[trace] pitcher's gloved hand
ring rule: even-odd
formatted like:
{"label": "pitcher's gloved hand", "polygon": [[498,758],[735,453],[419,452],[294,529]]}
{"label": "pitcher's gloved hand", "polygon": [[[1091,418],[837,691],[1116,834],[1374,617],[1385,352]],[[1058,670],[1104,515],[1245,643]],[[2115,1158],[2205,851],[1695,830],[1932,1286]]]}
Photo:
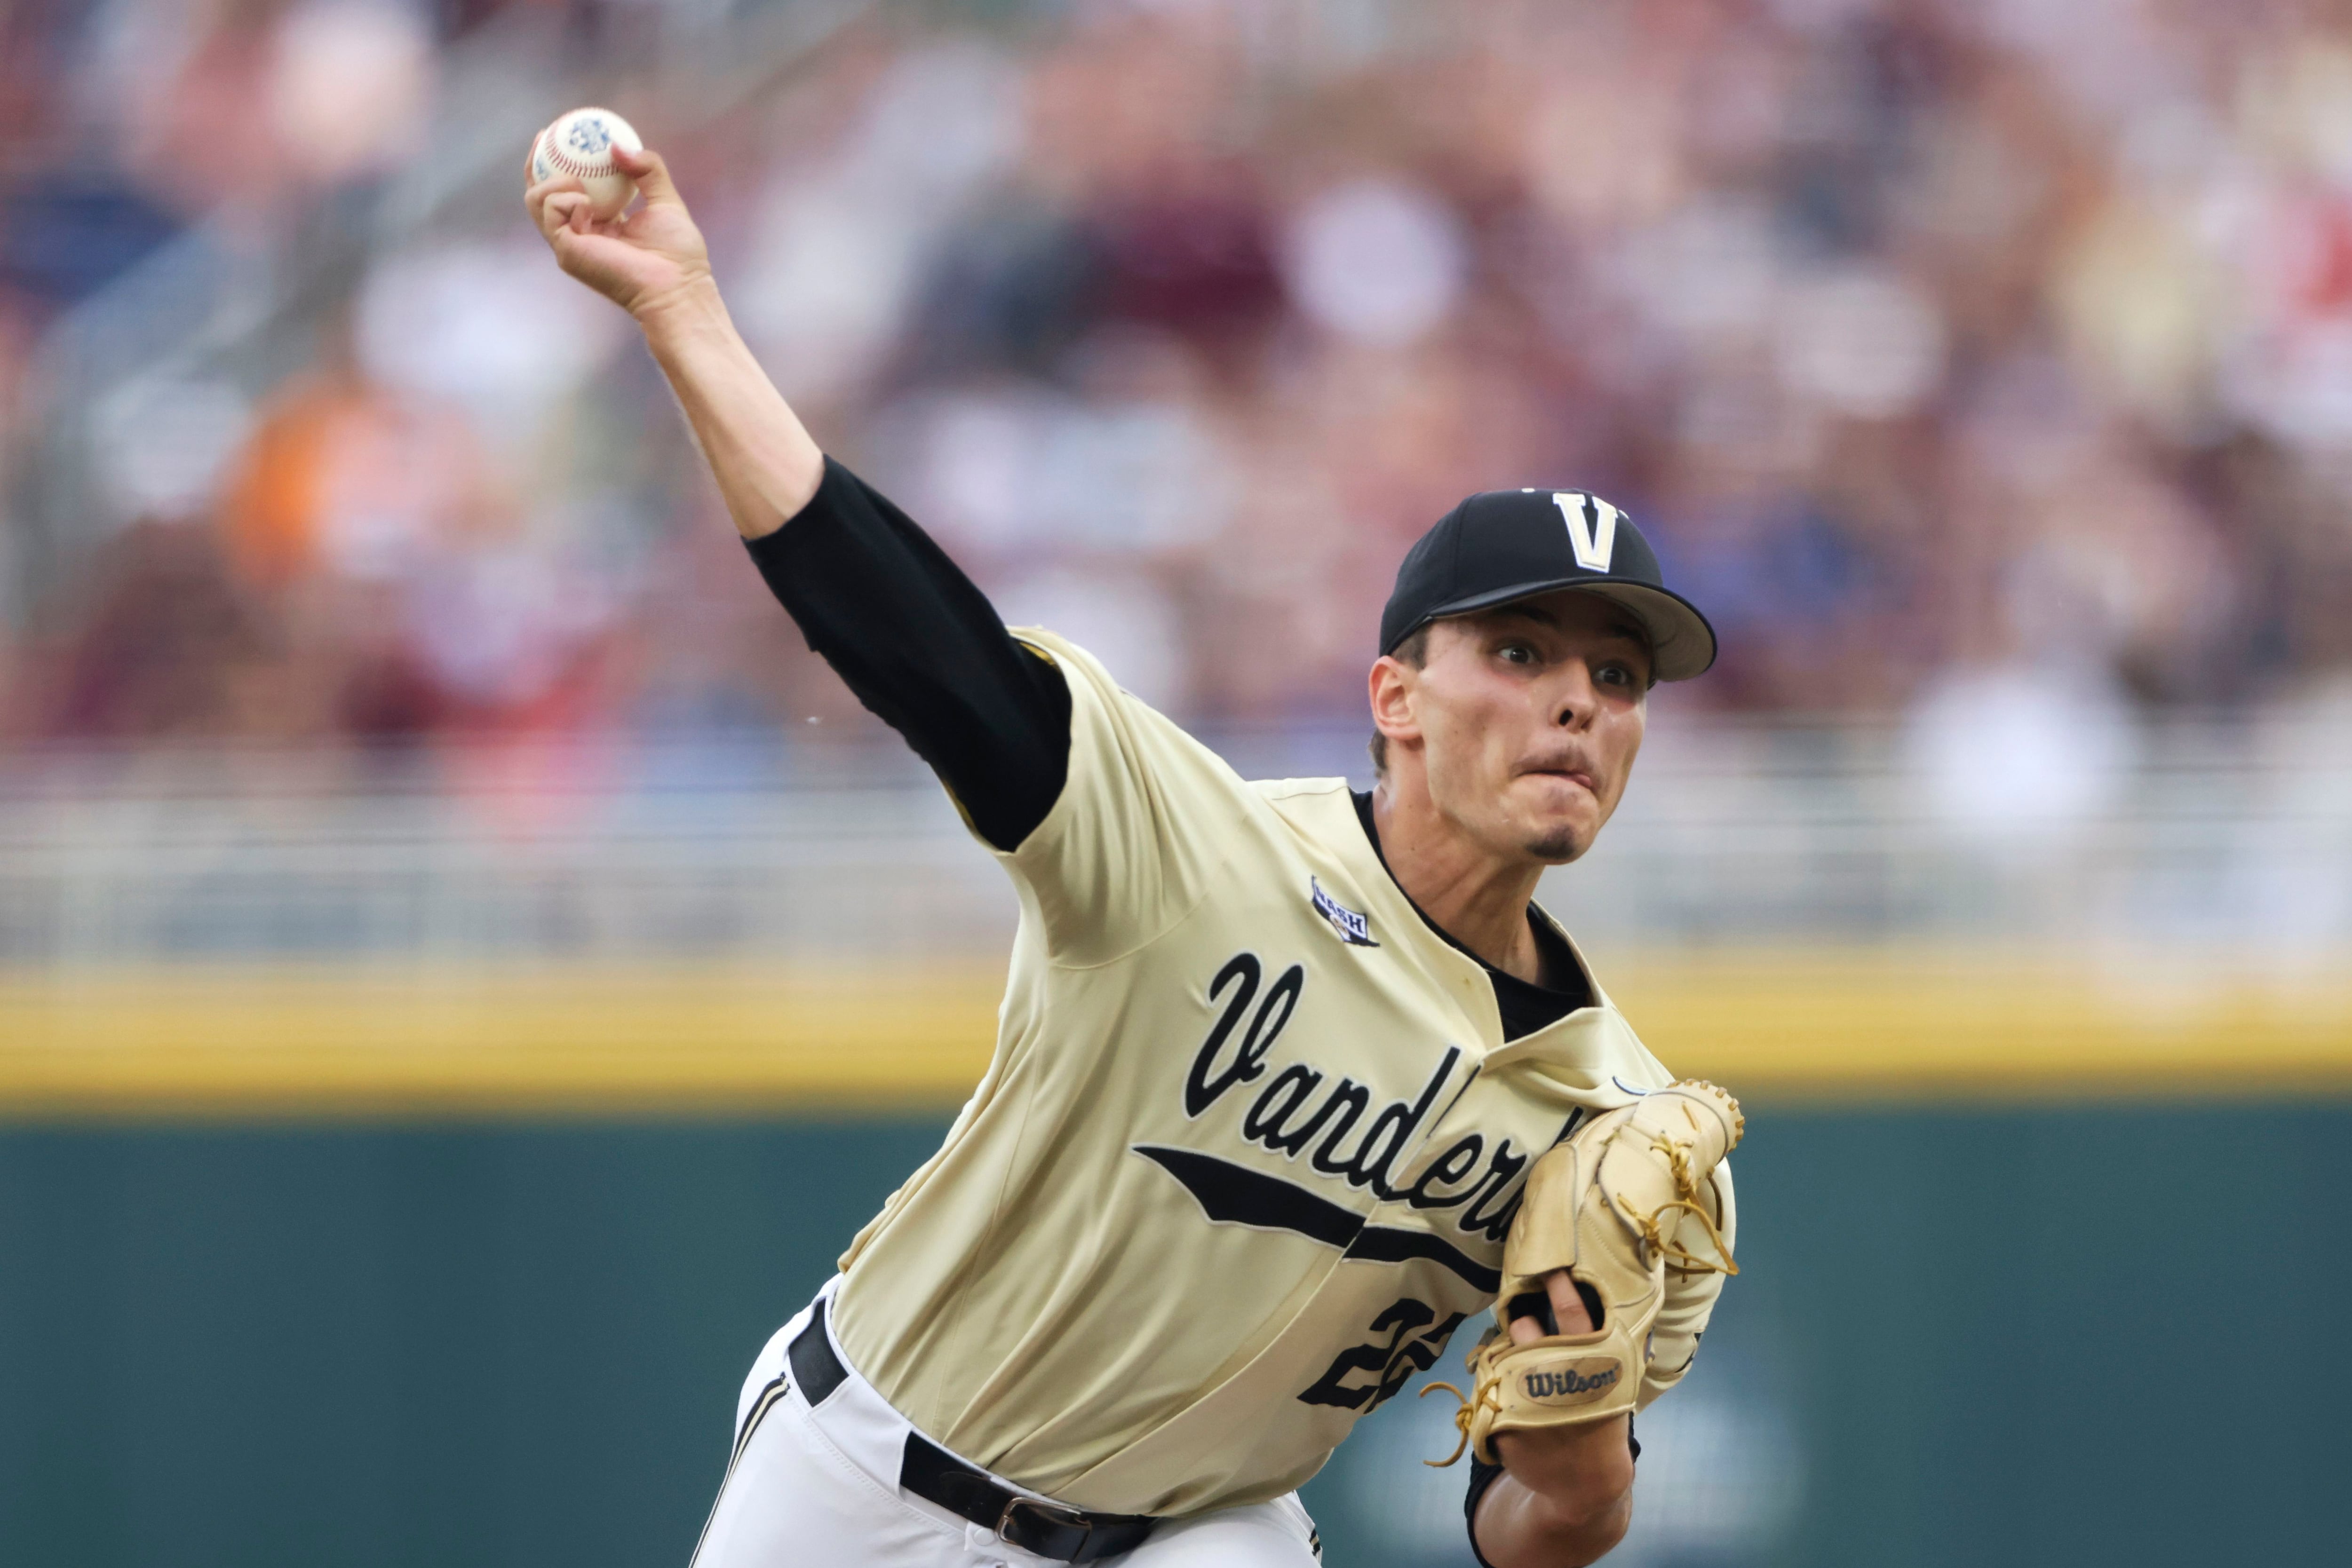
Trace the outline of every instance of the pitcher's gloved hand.
{"label": "pitcher's gloved hand", "polygon": [[[1714,1179],[1717,1166],[1738,1141],[1745,1124],[1736,1101],[1713,1084],[1686,1080],[1596,1119],[1536,1162],[1507,1242],[1496,1326],[1469,1354],[1475,1385],[1456,1417],[1465,1441],[1443,1464],[1454,1463],[1465,1446],[1488,1463],[1498,1462],[1491,1441],[1496,1432],[1591,1422],[1632,1412],[1681,1376],[1695,1343],[1659,1368],[1653,1366],[1653,1327],[1679,1284],[1738,1271],[1722,1228],[1726,1205]],[[1564,1270],[1594,1327],[1516,1341],[1507,1327],[1515,1318],[1532,1317],[1557,1332],[1546,1281]]]}

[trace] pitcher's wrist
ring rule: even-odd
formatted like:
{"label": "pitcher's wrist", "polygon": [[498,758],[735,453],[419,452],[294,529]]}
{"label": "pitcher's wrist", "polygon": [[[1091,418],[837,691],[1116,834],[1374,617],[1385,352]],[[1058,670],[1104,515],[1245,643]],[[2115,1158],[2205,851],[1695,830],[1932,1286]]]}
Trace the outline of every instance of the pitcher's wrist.
{"label": "pitcher's wrist", "polygon": [[712,276],[705,269],[635,302],[630,313],[656,353],[669,341],[682,342],[717,331],[727,333],[732,330],[730,318]]}

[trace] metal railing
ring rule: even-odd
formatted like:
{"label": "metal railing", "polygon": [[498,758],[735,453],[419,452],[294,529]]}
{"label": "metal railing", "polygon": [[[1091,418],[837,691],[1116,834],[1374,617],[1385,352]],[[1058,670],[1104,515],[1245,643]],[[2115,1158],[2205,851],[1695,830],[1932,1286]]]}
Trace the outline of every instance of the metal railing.
{"label": "metal railing", "polygon": [[[0,963],[15,967],[226,959],[512,960],[983,956],[1002,952],[1015,913],[1010,886],[927,774],[895,744],[791,744],[764,736],[690,742],[618,737],[407,755],[220,749],[34,752],[0,762]],[[1618,815],[1591,855],[1547,879],[1546,901],[1593,946],[1958,943],[2015,949],[2197,948],[2243,968],[2333,964],[2352,948],[2352,747],[2326,727],[2258,735],[2239,725],[2181,722],[2152,732],[2100,810],[2062,821],[1954,821],[1897,729],[1686,720],[1661,726]],[[1251,776],[1363,772],[1356,731],[1233,732],[1211,739]]]}

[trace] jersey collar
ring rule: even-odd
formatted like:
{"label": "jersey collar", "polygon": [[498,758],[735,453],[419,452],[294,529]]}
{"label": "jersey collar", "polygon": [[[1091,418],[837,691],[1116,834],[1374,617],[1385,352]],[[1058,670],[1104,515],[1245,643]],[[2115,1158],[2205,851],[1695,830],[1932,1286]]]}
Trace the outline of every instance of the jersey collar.
{"label": "jersey collar", "polygon": [[1530,915],[1557,937],[1584,975],[1592,1001],[1517,1040],[1505,1040],[1496,993],[1495,971],[1427,915],[1405,893],[1386,863],[1367,796],[1344,787],[1341,792],[1356,831],[1335,828],[1368,900],[1383,905],[1381,914],[1391,939],[1404,932],[1426,962],[1445,974],[1478,1027],[1488,1060],[1507,1051],[1515,1058],[1528,1042],[1555,1040],[1573,1021],[1605,1009],[1609,1005],[1583,954],[1563,926],[1538,904],[1530,903]]}

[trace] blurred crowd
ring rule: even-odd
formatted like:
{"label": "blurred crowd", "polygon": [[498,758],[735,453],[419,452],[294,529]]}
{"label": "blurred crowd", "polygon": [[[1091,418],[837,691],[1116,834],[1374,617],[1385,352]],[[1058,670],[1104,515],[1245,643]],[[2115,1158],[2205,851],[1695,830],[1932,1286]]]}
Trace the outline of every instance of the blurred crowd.
{"label": "blurred crowd", "polygon": [[[1703,708],[1892,716],[2040,702],[2053,719],[2294,699],[2352,672],[2352,5],[2264,0],[1105,0],[876,7],[750,93],[697,87],[730,53],[664,54],[687,0],[61,0],[0,9],[0,465],[7,522],[0,730],[12,739],[207,736],[374,742],[628,729],[865,723],[758,587],[629,323],[557,274],[520,212],[521,141],[499,150],[496,199],[451,201],[410,227],[349,219],[419,158],[442,157],[456,73],[495,47],[554,64],[514,88],[612,103],[670,155],[746,336],[825,444],[922,520],[1017,622],[1046,622],[1096,649],[1131,688],[1200,723],[1325,722],[1360,714],[1379,606],[1404,546],[1465,492],[1531,484],[1596,489],[1632,513],[1723,636],[1717,671],[1675,700]],[[350,264],[309,288],[300,353],[211,350],[60,403],[60,345],[192,235],[278,278],[323,231],[362,234]],[[748,19],[702,7],[698,35],[754,37]]]}

